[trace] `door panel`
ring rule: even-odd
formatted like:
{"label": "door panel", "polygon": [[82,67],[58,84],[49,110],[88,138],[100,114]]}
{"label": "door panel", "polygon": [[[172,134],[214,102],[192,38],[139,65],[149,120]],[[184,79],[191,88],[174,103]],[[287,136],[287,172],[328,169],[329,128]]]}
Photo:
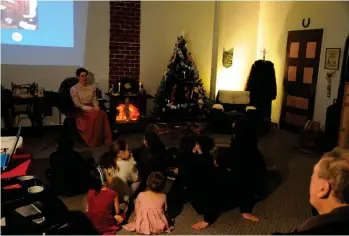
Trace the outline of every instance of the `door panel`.
{"label": "door panel", "polygon": [[307,42],[306,51],[306,58],[309,59],[314,59],[316,56],[316,48],[317,42]]}
{"label": "door panel", "polygon": [[298,58],[299,52],[299,43],[297,42],[291,42],[289,56],[291,58]]}
{"label": "door panel", "polygon": [[295,126],[303,126],[307,121],[307,117],[305,116],[295,114],[287,112],[286,113],[286,120],[288,124]]}
{"label": "door panel", "polygon": [[297,74],[297,67],[293,66],[289,66],[288,69],[288,81],[293,82],[297,81],[296,80]]}
{"label": "door panel", "polygon": [[303,83],[308,84],[312,84],[313,76],[313,70],[315,70],[311,67],[304,67],[303,76]]}
{"label": "door panel", "polygon": [[300,97],[294,96],[292,96],[288,95],[287,98],[287,103],[286,101],[287,106],[288,106],[304,110],[308,110],[309,103],[308,99]]}
{"label": "door panel", "polygon": [[296,132],[303,128],[307,121],[313,119],[317,80],[323,32],[321,28],[316,30],[289,31],[286,50],[285,80],[284,81],[284,99],[281,116],[280,125],[281,128]]}

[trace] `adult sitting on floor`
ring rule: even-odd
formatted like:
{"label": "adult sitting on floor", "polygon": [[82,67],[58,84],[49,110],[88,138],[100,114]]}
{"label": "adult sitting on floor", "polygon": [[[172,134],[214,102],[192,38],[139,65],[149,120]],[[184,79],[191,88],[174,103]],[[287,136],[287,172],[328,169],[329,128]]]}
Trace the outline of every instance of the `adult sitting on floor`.
{"label": "adult sitting on floor", "polygon": [[51,186],[52,190],[58,194],[69,196],[71,196],[83,193],[87,191],[89,186],[90,174],[89,174],[92,167],[93,162],[89,160],[84,160],[81,154],[73,149],[73,141],[69,138],[64,138],[59,141],[57,150],[50,155],[49,159],[51,168],[46,171],[46,174]]}
{"label": "adult sitting on floor", "polygon": [[141,184],[138,191],[144,191],[149,174],[155,171],[160,172],[165,175],[166,173],[166,150],[165,146],[159,137],[155,132],[146,132],[144,138],[142,147],[138,149],[134,150],[134,157],[137,163],[137,169],[138,169],[141,181]]}
{"label": "adult sitting on floor", "polygon": [[106,112],[100,109],[96,96],[96,89],[92,86],[87,84],[87,76],[88,72],[85,68],[80,68],[76,71],[76,75],[80,81],[70,89],[70,93],[75,106],[78,108],[78,116],[76,119],[76,126],[79,133],[85,143],[89,147],[96,147],[105,144],[111,145],[112,141],[111,129]]}
{"label": "adult sitting on floor", "polygon": [[[192,228],[196,230],[200,230],[205,228],[214,223],[223,212],[238,207],[244,218],[254,221],[259,221],[256,217],[251,214],[254,203],[250,198],[245,199],[246,196],[249,196],[249,192],[245,193],[245,188],[241,189],[240,180],[234,178],[234,175],[223,172],[223,169],[215,167],[213,157],[209,154],[214,145],[213,140],[207,137],[198,137],[197,145],[193,148],[191,156],[188,156],[183,163],[184,165],[180,167],[178,176],[168,196],[169,208],[170,217],[174,217],[180,207],[188,200],[192,205],[196,211],[204,216],[203,220],[193,225]],[[226,184],[231,182],[231,186]]]}
{"label": "adult sitting on floor", "polygon": [[308,220],[295,231],[287,234],[292,235],[349,235],[349,150],[345,151],[337,148],[330,152],[323,155],[319,162],[314,166],[310,186],[310,204],[318,211],[319,215],[312,217]]}
{"label": "adult sitting on floor", "polygon": [[184,155],[191,152],[194,146],[198,136],[199,135],[197,131],[196,133],[195,127],[196,128],[193,124],[189,123],[187,123],[183,125],[183,135],[180,140],[179,150],[182,155]]}
{"label": "adult sitting on floor", "polygon": [[230,146],[226,155],[228,167],[227,168],[231,170],[235,177],[239,179],[241,184],[240,189],[244,188],[243,192],[251,197],[260,199],[264,197],[266,183],[267,169],[263,154],[261,152],[258,147],[258,140],[256,130],[252,125],[248,115],[243,119],[238,120],[233,123],[233,134]]}
{"label": "adult sitting on floor", "polygon": [[[197,138],[199,134],[195,131],[195,127],[190,123],[184,123],[182,132],[183,134],[179,142],[179,148],[175,151],[177,151],[177,157],[174,161],[173,159],[171,167],[175,167],[173,170],[173,174],[177,175],[178,173],[178,168],[184,164],[183,162],[187,156],[191,154],[193,149],[196,144]],[[172,150],[167,150],[168,152]]]}

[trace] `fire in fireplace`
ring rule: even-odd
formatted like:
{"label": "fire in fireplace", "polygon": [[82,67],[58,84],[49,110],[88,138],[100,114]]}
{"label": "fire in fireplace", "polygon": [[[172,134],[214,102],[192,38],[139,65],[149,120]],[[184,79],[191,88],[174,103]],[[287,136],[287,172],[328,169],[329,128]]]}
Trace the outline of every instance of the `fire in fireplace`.
{"label": "fire in fireplace", "polygon": [[136,121],[140,119],[140,113],[137,107],[130,103],[128,98],[126,98],[124,104],[121,104],[116,107],[116,109],[118,112],[118,114],[116,116],[116,122],[121,122]]}

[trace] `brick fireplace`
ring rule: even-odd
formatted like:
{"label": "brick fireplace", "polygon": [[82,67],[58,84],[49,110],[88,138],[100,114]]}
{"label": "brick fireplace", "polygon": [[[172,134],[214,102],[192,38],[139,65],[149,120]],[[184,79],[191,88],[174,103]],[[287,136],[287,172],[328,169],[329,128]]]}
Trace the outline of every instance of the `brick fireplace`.
{"label": "brick fireplace", "polygon": [[[141,1],[110,1],[110,31],[109,54],[109,88],[113,87],[119,95],[115,96],[110,96],[111,106],[111,111],[110,113],[111,121],[117,123],[117,130],[125,129],[126,130],[139,129],[138,125],[142,125],[142,122],[138,122],[142,114],[141,104],[143,103],[143,96],[138,94],[135,96],[134,91],[122,91],[126,88],[123,85],[125,80],[128,80],[134,89],[134,84],[138,85],[140,70],[140,13]],[[127,110],[125,101],[126,98],[130,100],[130,104]],[[137,86],[137,93],[139,89]]]}
{"label": "brick fireplace", "polygon": [[128,79],[139,80],[140,68],[140,13],[141,1],[110,1],[110,23],[109,66],[109,86],[123,79]]}

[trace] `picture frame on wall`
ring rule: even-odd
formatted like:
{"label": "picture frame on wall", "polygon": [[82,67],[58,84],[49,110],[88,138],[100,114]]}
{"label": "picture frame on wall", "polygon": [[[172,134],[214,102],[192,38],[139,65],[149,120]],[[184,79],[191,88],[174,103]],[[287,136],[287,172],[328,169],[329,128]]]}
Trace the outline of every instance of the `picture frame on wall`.
{"label": "picture frame on wall", "polygon": [[341,48],[326,48],[325,63],[325,69],[334,70],[339,70],[339,69],[340,60]]}

